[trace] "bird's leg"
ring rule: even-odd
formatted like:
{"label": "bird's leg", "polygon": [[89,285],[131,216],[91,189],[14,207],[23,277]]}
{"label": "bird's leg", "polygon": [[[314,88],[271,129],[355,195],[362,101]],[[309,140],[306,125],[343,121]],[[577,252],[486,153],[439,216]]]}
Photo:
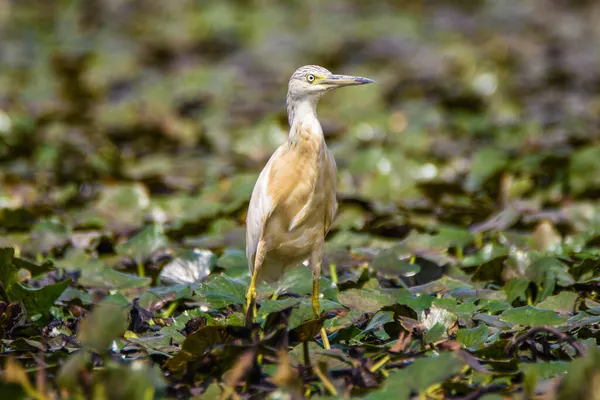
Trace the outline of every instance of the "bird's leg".
{"label": "bird's leg", "polygon": [[257,294],[256,291],[257,277],[265,257],[266,250],[264,240],[261,238],[258,243],[257,250],[255,255],[254,266],[252,271],[252,275],[251,280],[246,296],[246,324],[250,323],[251,326],[252,319],[256,316],[256,302],[255,302]]}
{"label": "bird's leg", "polygon": [[[321,271],[321,267],[323,255],[323,245],[322,241],[318,247],[312,252],[311,257],[310,263],[312,271],[312,278],[313,282],[311,302],[315,318],[319,318],[320,314],[320,299],[319,280]],[[328,338],[327,333],[324,327],[320,331],[324,348],[329,350],[330,346]]]}

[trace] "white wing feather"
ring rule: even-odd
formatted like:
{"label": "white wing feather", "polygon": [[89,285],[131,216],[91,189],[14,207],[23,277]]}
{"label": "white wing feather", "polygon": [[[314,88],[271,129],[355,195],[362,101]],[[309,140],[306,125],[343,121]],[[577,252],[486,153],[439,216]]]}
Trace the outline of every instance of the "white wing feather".
{"label": "white wing feather", "polygon": [[268,193],[268,182],[271,168],[274,162],[279,156],[284,146],[280,146],[273,154],[260,174],[253,190],[250,201],[246,221],[246,254],[250,271],[253,272],[254,262],[254,258],[260,237],[262,235],[266,220],[273,211],[273,203]]}

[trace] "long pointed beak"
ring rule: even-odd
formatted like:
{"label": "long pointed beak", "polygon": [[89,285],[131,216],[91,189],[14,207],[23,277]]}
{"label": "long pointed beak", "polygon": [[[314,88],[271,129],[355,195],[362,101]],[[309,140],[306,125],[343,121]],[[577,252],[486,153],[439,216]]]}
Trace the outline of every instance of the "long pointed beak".
{"label": "long pointed beak", "polygon": [[336,87],[368,84],[375,82],[372,80],[367,78],[356,76],[340,75],[332,74],[323,79],[322,83]]}

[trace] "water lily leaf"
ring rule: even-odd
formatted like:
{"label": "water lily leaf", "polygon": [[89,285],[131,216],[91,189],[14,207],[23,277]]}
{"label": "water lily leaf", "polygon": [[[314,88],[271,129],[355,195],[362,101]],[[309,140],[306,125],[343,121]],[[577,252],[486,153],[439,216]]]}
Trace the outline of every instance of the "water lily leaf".
{"label": "water lily leaf", "polygon": [[166,366],[169,370],[174,372],[180,370],[188,363],[203,355],[206,351],[215,346],[219,346],[229,342],[234,338],[227,332],[227,328],[223,326],[205,326],[187,336],[183,343],[182,348],[174,357],[167,361]]}
{"label": "water lily leaf", "polygon": [[305,320],[300,323],[294,323],[295,327],[291,325],[292,320],[290,323],[289,330],[290,340],[295,341],[305,341],[312,340],[320,331],[323,325],[326,316],[324,314],[318,318]]}
{"label": "water lily leaf", "polygon": [[218,258],[217,262],[217,266],[224,269],[237,268],[243,268],[248,269],[248,262],[244,251],[236,249],[226,249],[223,254],[223,255]]}
{"label": "water lily leaf", "polygon": [[365,333],[375,330],[379,328],[385,324],[394,321],[394,312],[390,311],[381,311],[373,315],[367,326],[364,330]]}
{"label": "water lily leaf", "polygon": [[150,203],[150,199],[147,189],[141,183],[134,183],[132,184],[122,184],[104,187],[100,193],[100,197],[96,203],[95,208],[100,217],[107,221],[109,226],[118,232],[133,229],[141,225]]}
{"label": "water lily leaf", "polygon": [[216,256],[210,250],[203,250],[196,249],[185,251],[165,265],[161,271],[160,276],[162,280],[181,284],[188,283],[194,283],[199,282],[210,274],[216,263]]}
{"label": "water lily leaf", "polygon": [[488,338],[490,334],[490,330],[485,324],[481,324],[476,327],[471,329],[463,328],[458,330],[457,335],[457,339],[465,348],[470,349],[476,349],[484,345]]}
{"label": "water lily leaf", "polygon": [[569,313],[574,311],[575,302],[579,296],[574,292],[564,291],[556,295],[547,297],[546,299],[536,305],[537,308],[556,311],[558,312]]}
{"label": "water lily leaf", "polygon": [[288,298],[274,300],[268,299],[261,302],[261,306],[259,312],[263,315],[267,315],[274,312],[278,312],[283,310],[297,305],[301,303],[303,299],[290,297]]}
{"label": "water lily leaf", "polygon": [[600,323],[600,315],[591,315],[585,312],[581,311],[575,315],[568,320],[568,324],[570,328],[573,328],[586,325],[592,325]]}
{"label": "water lily leaf", "polygon": [[397,289],[390,291],[385,291],[393,296],[397,304],[406,305],[414,310],[419,313],[428,308],[433,304],[434,297],[428,294],[416,295],[405,289]]}
{"label": "water lily leaf", "polygon": [[18,271],[13,264],[14,249],[10,248],[0,248],[0,282],[3,286],[5,290],[9,288],[14,284],[17,280]]}
{"label": "water lily leaf", "polygon": [[72,228],[58,219],[57,217],[52,217],[39,220],[34,224],[31,231],[31,235],[35,248],[42,253],[46,253],[55,248],[64,246],[70,241],[72,234]]}
{"label": "water lily leaf", "polygon": [[37,277],[50,271],[55,269],[53,262],[48,260],[43,262],[42,264],[36,264],[18,257],[14,257],[12,261],[15,268],[18,269],[25,269],[29,271],[32,278]]}
{"label": "water lily leaf", "polygon": [[443,247],[445,248],[452,247],[463,248],[470,244],[474,242],[474,234],[470,231],[466,229],[459,227],[451,226],[445,225],[447,226],[440,226],[437,234],[433,238],[433,242],[435,246]]}
{"label": "water lily leaf", "polygon": [[126,242],[117,246],[116,250],[118,254],[128,257],[135,261],[138,264],[142,264],[157,251],[169,247],[169,241],[164,233],[164,229],[161,225],[153,224],[148,226],[143,230],[131,238]]}
{"label": "water lily leaf", "polygon": [[354,325],[363,318],[364,314],[363,312],[356,310],[350,310],[349,312],[335,316],[334,318],[330,319],[325,322],[325,326],[329,332],[333,331],[337,331],[348,327]]}
{"label": "water lily leaf", "polygon": [[349,289],[338,294],[338,301],[349,309],[356,310],[366,313],[374,313],[378,311],[382,308],[394,304],[394,300],[392,296],[376,290],[358,289]]}
{"label": "water lily leaf", "polygon": [[50,308],[51,308],[71,282],[69,278],[68,280],[45,286],[41,288],[30,288],[18,283],[13,284],[8,290],[8,295],[12,300],[22,302],[25,309],[30,317],[40,314],[46,319],[48,316]]}
{"label": "water lily leaf", "polygon": [[104,267],[105,268],[84,270],[79,280],[79,284],[85,287],[95,288],[116,289],[120,290],[138,288],[149,286],[151,282],[151,278],[124,273],[110,268]]}
{"label": "water lily leaf", "polygon": [[526,301],[527,297],[526,293],[530,283],[530,280],[526,278],[514,278],[509,281],[505,284],[504,290],[506,293],[507,302],[512,304],[514,300],[519,300],[523,302]]}
{"label": "water lily leaf", "polygon": [[525,326],[540,326],[544,325],[557,326],[564,325],[569,318],[560,316],[556,313],[554,311],[541,309],[530,306],[525,306],[506,310],[499,316],[501,320],[510,323]]}
{"label": "water lily leaf", "polygon": [[245,304],[246,300],[246,293],[248,286],[247,281],[233,278],[223,275],[219,275],[202,283],[196,294],[194,297],[197,301],[205,303],[212,308],[218,309],[237,304]]}
{"label": "water lily leaf", "polygon": [[466,190],[472,192],[480,189],[487,180],[506,166],[508,162],[508,158],[505,152],[494,147],[485,147],[477,150],[473,155],[471,166],[465,185]]}
{"label": "water lily leaf", "polygon": [[391,248],[380,251],[378,255],[372,260],[372,267],[377,270],[383,273],[397,276],[410,277],[416,275],[421,269],[419,265],[412,263],[410,263],[408,258],[403,259],[404,255],[404,249],[400,252],[395,248]]}
{"label": "water lily leaf", "polygon": [[[314,319],[315,317],[310,300],[308,299],[303,299],[299,304],[295,306],[290,315],[288,329],[294,329],[307,321]],[[343,307],[339,303],[333,302],[327,299],[321,299],[320,304],[320,310],[324,319],[327,315],[323,312],[342,308]]]}
{"label": "water lily leaf", "polygon": [[569,171],[569,184],[574,195],[578,195],[589,189],[600,188],[600,178],[595,174],[589,172],[600,170],[600,145],[595,146],[585,147],[573,153],[570,158]]}
{"label": "water lily leaf", "polygon": [[426,331],[424,337],[424,341],[427,343],[433,343],[441,340],[445,338],[447,330],[446,329],[442,324],[438,323],[434,325]]}
{"label": "water lily leaf", "polygon": [[543,300],[554,292],[557,280],[560,276],[565,278],[567,284],[574,284],[573,280],[566,271],[566,267],[559,259],[552,257],[543,257],[531,263],[526,270],[526,274],[528,278],[541,288],[536,295],[535,302],[538,302]]}
{"label": "water lily leaf", "polygon": [[245,252],[241,250],[237,249],[226,249],[222,255],[217,259],[216,264],[220,268],[225,269],[225,274],[234,277],[239,277],[248,276],[250,272],[248,267],[248,263]]}
{"label": "water lily leaf", "polygon": [[[312,273],[308,268],[303,265],[299,265],[286,272],[283,277],[279,281],[275,294],[280,295],[292,293],[301,295],[312,294]],[[336,300],[337,290],[332,284],[330,280],[320,276],[319,283],[320,290],[326,299]]]}
{"label": "water lily leaf", "polygon": [[436,357],[419,358],[414,361],[414,363],[405,368],[398,371],[391,372],[387,378],[381,390],[371,393],[364,398],[368,400],[382,400],[391,398],[398,399],[408,399],[412,392],[418,394],[423,392],[432,385],[444,382],[447,379],[459,373],[463,363],[454,353],[443,353]]}

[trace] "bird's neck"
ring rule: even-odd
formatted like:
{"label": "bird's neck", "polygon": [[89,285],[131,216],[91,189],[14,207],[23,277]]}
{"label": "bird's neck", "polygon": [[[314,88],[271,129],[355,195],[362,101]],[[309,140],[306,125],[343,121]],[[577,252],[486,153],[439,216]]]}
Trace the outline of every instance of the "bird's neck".
{"label": "bird's neck", "polygon": [[308,139],[309,137],[313,140],[323,140],[323,135],[321,126],[318,120],[316,110],[318,98],[313,99],[309,99],[299,102],[292,102],[288,101],[287,108],[290,126],[289,141],[293,142],[302,139]]}

